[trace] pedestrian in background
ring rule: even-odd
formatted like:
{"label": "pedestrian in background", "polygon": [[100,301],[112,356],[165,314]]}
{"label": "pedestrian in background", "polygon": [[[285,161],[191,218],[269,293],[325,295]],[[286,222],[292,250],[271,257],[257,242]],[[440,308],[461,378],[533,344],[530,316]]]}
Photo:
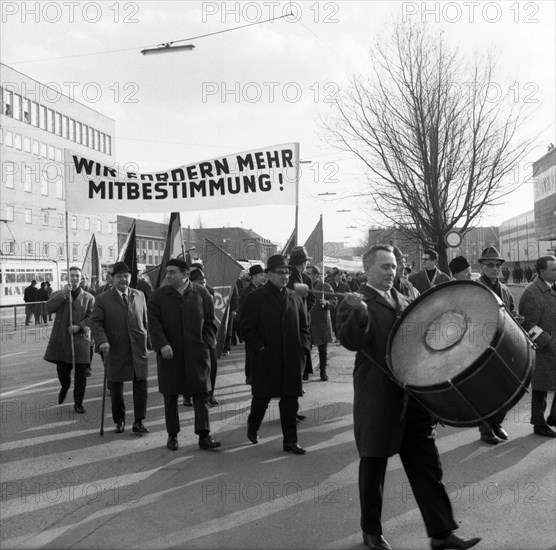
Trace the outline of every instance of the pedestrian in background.
{"label": "pedestrian in background", "polygon": [[328,381],[329,377],[327,373],[328,357],[328,344],[332,342],[332,326],[330,314],[330,309],[336,307],[337,301],[331,286],[327,283],[322,281],[320,271],[317,266],[307,266],[306,272],[312,282],[316,298],[316,301],[311,310],[310,315],[310,322],[311,344],[317,346],[319,355],[319,368],[321,381]]}
{"label": "pedestrian in background", "polygon": [[180,430],[177,404],[179,395],[192,395],[194,411],[194,429],[199,438],[198,442],[200,449],[214,449],[220,447],[221,443],[214,440],[210,435],[209,407],[207,402],[210,389],[210,349],[215,347],[217,331],[213,299],[205,288],[189,281],[190,267],[185,261],[171,258],[165,266],[165,285],[154,291],[148,303],[148,314],[149,330],[153,347],[157,354],[157,370],[159,390],[164,396],[165,420],[168,434],[167,447],[171,450],[178,450],[177,434]]}
{"label": "pedestrian in background", "polygon": [[[47,311],[56,315],[49,341],[44,356],[44,360],[56,364],[58,377],[61,387],[58,397],[58,403],[63,404],[71,384],[71,373],[74,362],[75,366],[74,393],[74,410],[81,414],[86,413],[83,404],[86,386],[86,370],[90,363],[90,333],[91,319],[95,298],[80,287],[81,271],[80,267],[70,267],[69,274],[69,284],[59,291],[53,293],[47,303]],[[72,357],[72,338],[74,355]],[[70,325],[70,307],[72,316]]]}
{"label": "pedestrian in background", "polygon": [[40,314],[41,324],[48,324],[48,316],[46,310],[46,302],[48,301],[49,297],[48,291],[46,286],[46,282],[42,281],[40,287],[36,293],[36,300],[40,302],[39,306],[40,310]]}
{"label": "pedestrian in background", "polygon": [[[495,247],[488,247],[483,250],[481,257],[477,260],[481,268],[481,277],[477,280],[488,288],[498,296],[511,313],[515,315],[515,310],[513,297],[508,287],[499,281],[500,277],[502,265],[505,261]],[[508,432],[501,426],[507,411],[502,410],[479,426],[480,436],[481,440],[490,444],[497,444],[500,440],[508,440]]]}
{"label": "pedestrian in background", "polygon": [[549,425],[556,426],[556,394],[552,400],[552,404],[547,418],[545,418],[548,392],[554,392],[556,388],[556,256],[548,255],[537,259],[536,266],[537,278],[526,286],[519,301],[519,312],[524,318],[523,327],[537,347],[532,381],[531,412],[531,422],[534,426],[534,433],[546,437],[556,437],[556,431],[551,429]]}
{"label": "pedestrian in background", "polygon": [[363,263],[368,282],[360,287],[360,294],[348,294],[338,308],[337,327],[341,343],[348,349],[357,352],[353,374],[354,394],[354,424],[355,440],[360,458],[358,480],[361,511],[361,525],[364,543],[373,550],[390,550],[390,544],[384,539],[381,517],[388,457],[399,454],[426,527],[433,550],[470,548],[479,542],[479,537],[464,541],[452,532],[459,527],[454,519],[451,502],[442,480],[442,468],[435,440],[436,421],[431,414],[389,377],[389,369],[385,360],[388,339],[398,316],[411,301],[393,288],[397,265],[392,246],[375,245],[363,254]]}
{"label": "pedestrian in background", "polygon": [[449,264],[449,268],[453,276],[454,280],[472,280],[472,274],[470,265],[467,260],[464,256],[456,256]]}
{"label": "pedestrian in background", "polygon": [[36,280],[32,280],[30,285],[24,289],[24,301],[27,305],[25,307],[25,325],[30,325],[30,320],[33,315],[36,325],[40,324],[40,314],[36,307],[36,304],[33,303],[37,301],[36,293],[38,289],[36,288],[37,282]]}
{"label": "pedestrian in background", "polygon": [[123,262],[116,262],[113,267],[112,274],[114,285],[112,289],[99,295],[95,301],[92,317],[92,326],[93,336],[107,366],[107,380],[110,387],[112,414],[116,433],[123,433],[125,429],[126,410],[123,391],[125,381],[131,381],[133,390],[134,420],[132,431],[139,434],[144,434],[149,432],[142,422],[146,417],[148,390],[148,332],[146,299],[143,293],[130,287],[131,277],[131,269]]}
{"label": "pedestrian in background", "polygon": [[267,262],[268,281],[248,295],[241,312],[241,332],[252,359],[250,371],[252,398],[250,411],[247,422],[247,437],[253,443],[258,443],[258,432],[271,398],[278,398],[284,451],[303,455],[307,451],[298,444],[296,420],[299,407],[298,398],[303,395],[302,378],[307,354],[310,350],[310,337],[306,308],[300,296],[286,286],[291,272],[286,258],[280,255],[272,255]]}
{"label": "pedestrian in background", "polygon": [[437,266],[438,262],[438,253],[434,250],[428,249],[424,251],[421,259],[423,267],[420,271],[409,276],[409,280],[418,291],[423,294],[437,285],[450,280],[450,276],[439,270]]}

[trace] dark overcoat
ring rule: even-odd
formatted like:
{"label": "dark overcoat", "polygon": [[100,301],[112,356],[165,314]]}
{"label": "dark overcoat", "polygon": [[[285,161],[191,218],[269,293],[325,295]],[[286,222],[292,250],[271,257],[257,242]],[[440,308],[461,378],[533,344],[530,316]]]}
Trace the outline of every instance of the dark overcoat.
{"label": "dark overcoat", "polygon": [[556,291],[541,279],[537,278],[526,286],[519,301],[519,313],[526,318],[522,327],[528,332],[535,326],[540,327],[543,331],[535,341],[537,347],[535,364],[532,381],[532,389],[543,391],[556,391]]}
{"label": "dark overcoat", "polygon": [[302,396],[302,377],[305,366],[306,353],[310,351],[310,337],[306,309],[301,298],[289,289],[284,288],[284,297],[269,280],[265,285],[258,288],[248,295],[241,311],[241,333],[251,360],[250,367],[250,376],[253,396],[261,397]]}
{"label": "dark overcoat", "polygon": [[[206,288],[190,281],[182,296],[176,289],[167,285],[154,291],[148,303],[148,315],[149,331],[153,348],[157,353],[157,367],[159,390],[162,394],[173,395],[190,395],[207,392],[211,389],[210,376],[210,350],[215,348],[217,327],[214,311],[214,302]],[[159,350],[169,344],[173,351],[173,359],[164,360]]]}
{"label": "dark overcoat", "polygon": [[[395,383],[375,364],[362,354],[362,349],[385,369],[389,371],[385,358],[389,335],[398,315],[409,305],[410,300],[392,288],[391,293],[398,305],[395,309],[377,292],[367,285],[362,285],[359,290],[367,306],[367,313],[363,314],[343,301],[339,305],[337,315],[337,334],[343,346],[352,351],[357,351],[353,376],[354,390],[354,423],[355,441],[360,457],[389,457],[399,452],[406,422],[403,412],[406,395],[402,388]],[[434,424],[432,416],[429,421]]]}
{"label": "dark overcoat", "polygon": [[[337,298],[332,295],[333,291],[331,286],[327,283],[319,280],[314,285],[316,300],[310,312],[310,321],[311,341],[313,345],[322,345],[332,342],[332,325],[330,313],[331,309],[337,306]],[[322,306],[320,301],[322,297],[322,290],[326,293],[324,296],[326,300],[326,307]]]}
{"label": "dark overcoat", "polygon": [[408,279],[411,284],[422,294],[433,288],[435,286],[437,286],[442,283],[450,281],[451,277],[437,268],[435,268],[435,274],[433,277],[432,283],[429,279],[426,270],[422,270],[414,274],[410,275]]}
{"label": "dark overcoat", "polygon": [[[70,324],[70,302],[62,291],[53,292],[46,305],[47,312],[56,314],[50,338],[44,356],[44,360],[54,363],[63,362],[70,364],[72,363],[71,343],[68,328]],[[72,325],[79,325],[80,329],[78,333],[73,334],[75,358],[75,363],[90,365],[91,325],[91,319],[95,298],[80,288],[77,298],[72,301]]]}
{"label": "dark overcoat", "polygon": [[144,294],[140,291],[130,288],[127,309],[116,287],[97,296],[95,302],[92,317],[92,333],[97,347],[106,342],[110,344],[107,379],[114,382],[141,380],[148,378],[148,357],[147,353],[148,332],[146,300]]}

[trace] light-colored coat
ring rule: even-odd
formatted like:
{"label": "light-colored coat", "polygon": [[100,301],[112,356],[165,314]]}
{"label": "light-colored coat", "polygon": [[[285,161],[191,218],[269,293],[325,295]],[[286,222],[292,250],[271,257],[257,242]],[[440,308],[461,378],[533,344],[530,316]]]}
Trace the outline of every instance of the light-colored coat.
{"label": "light-colored coat", "polygon": [[[70,324],[70,302],[62,291],[53,292],[46,304],[47,312],[56,314],[52,331],[44,356],[44,360],[53,363],[63,362],[71,364],[72,360],[71,343],[68,328]],[[73,334],[75,360],[75,364],[90,364],[90,353],[91,337],[90,333],[91,319],[95,298],[90,294],[80,289],[77,299],[72,302],[72,325],[79,325],[80,329],[78,333]]]}
{"label": "light-colored coat", "polygon": [[[359,310],[341,302],[337,314],[337,334],[343,346],[352,351],[357,351],[353,376],[354,390],[354,425],[355,441],[360,457],[389,457],[399,452],[407,418],[403,413],[406,393],[386,375],[380,367],[390,371],[385,360],[389,335],[398,315],[409,305],[410,300],[392,288],[391,293],[397,304],[396,308],[389,304],[378,292],[366,285],[362,285],[359,290],[367,306],[368,314],[362,315]],[[374,359],[380,366],[372,362],[362,353],[363,351]],[[431,416],[430,421],[433,426],[434,420]]]}
{"label": "light-colored coat", "polygon": [[[211,388],[210,377],[210,350],[215,348],[217,327],[214,311],[214,301],[207,289],[200,285],[190,282],[182,296],[176,289],[167,285],[154,291],[147,305],[149,328],[153,349],[157,352],[157,369],[159,389],[160,393],[170,395],[192,395],[196,393],[208,392]],[[160,351],[165,345],[170,345],[173,352],[173,358],[169,360],[163,359]]]}
{"label": "light-colored coat", "polygon": [[97,346],[107,342],[110,344],[107,379],[113,382],[120,382],[146,379],[148,375],[148,357],[147,352],[148,332],[146,299],[143,293],[134,289],[129,289],[127,309],[116,287],[96,296],[92,317],[92,329],[93,337]]}
{"label": "light-colored coat", "polygon": [[519,302],[519,313],[526,318],[522,327],[528,332],[532,327],[537,326],[543,329],[543,333],[534,341],[537,347],[535,364],[532,381],[532,389],[543,391],[556,391],[556,291],[539,278],[525,286]]}

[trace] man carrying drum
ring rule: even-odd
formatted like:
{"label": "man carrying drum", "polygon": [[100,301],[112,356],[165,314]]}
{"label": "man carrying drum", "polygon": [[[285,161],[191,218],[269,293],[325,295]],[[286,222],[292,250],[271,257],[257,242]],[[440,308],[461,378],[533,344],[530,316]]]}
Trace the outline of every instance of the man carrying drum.
{"label": "man carrying drum", "polygon": [[360,287],[359,294],[347,294],[338,309],[337,328],[340,341],[348,350],[357,351],[354,372],[354,424],[355,440],[360,458],[358,479],[361,511],[361,525],[364,543],[373,550],[387,550],[391,548],[383,536],[381,517],[383,492],[388,458],[398,453],[423,517],[433,550],[470,548],[479,542],[481,538],[461,539],[452,532],[459,527],[453,517],[451,503],[442,480],[442,468],[435,440],[435,419],[416,399],[409,395],[391,375],[386,363],[387,343],[397,317],[410,303],[410,299],[393,289],[397,266],[393,248],[387,245],[374,245],[363,256],[363,264],[368,281]]}

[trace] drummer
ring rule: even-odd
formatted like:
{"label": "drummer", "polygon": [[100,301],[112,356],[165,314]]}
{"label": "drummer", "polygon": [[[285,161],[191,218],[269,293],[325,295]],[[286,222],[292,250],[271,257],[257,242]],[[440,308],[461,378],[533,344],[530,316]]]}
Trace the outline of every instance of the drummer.
{"label": "drummer", "polygon": [[359,294],[347,294],[338,309],[337,328],[340,341],[348,350],[357,351],[354,372],[354,428],[356,445],[360,456],[358,481],[361,511],[361,525],[364,543],[373,550],[387,550],[392,548],[383,536],[381,517],[382,500],[388,458],[398,453],[423,517],[433,550],[454,548],[467,549],[479,542],[480,538],[462,539],[452,532],[459,527],[453,516],[451,503],[442,480],[442,468],[435,440],[436,421],[420,404],[391,379],[385,358],[389,336],[398,314],[408,306],[411,300],[393,288],[397,266],[393,248],[387,245],[374,245],[363,256],[363,264],[368,281],[360,287]]}
{"label": "drummer", "polygon": [[[481,257],[478,259],[481,269],[481,277],[477,280],[496,294],[504,303],[510,312],[515,316],[517,315],[515,310],[513,297],[508,287],[500,282],[501,270],[502,265],[505,261],[495,247],[488,247],[483,250]],[[489,444],[497,444],[500,440],[508,440],[508,434],[505,429],[501,425],[505,417],[507,411],[502,410],[489,422],[484,422],[479,428],[481,440]]]}

